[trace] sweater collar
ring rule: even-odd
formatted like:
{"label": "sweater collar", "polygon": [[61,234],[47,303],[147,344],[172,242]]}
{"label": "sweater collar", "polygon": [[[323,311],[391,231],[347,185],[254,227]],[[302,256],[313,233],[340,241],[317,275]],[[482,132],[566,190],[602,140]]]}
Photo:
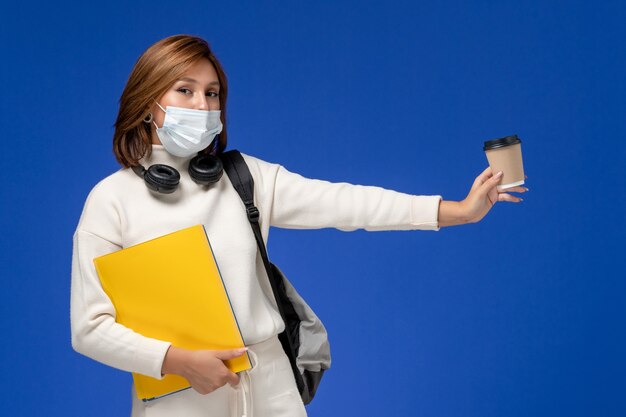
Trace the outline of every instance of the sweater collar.
{"label": "sweater collar", "polygon": [[180,157],[170,154],[163,145],[157,144],[151,144],[152,152],[149,158],[146,154],[139,160],[139,164],[143,166],[146,169],[155,164],[163,164],[174,168],[180,172],[187,171],[189,162],[196,154],[186,157]]}

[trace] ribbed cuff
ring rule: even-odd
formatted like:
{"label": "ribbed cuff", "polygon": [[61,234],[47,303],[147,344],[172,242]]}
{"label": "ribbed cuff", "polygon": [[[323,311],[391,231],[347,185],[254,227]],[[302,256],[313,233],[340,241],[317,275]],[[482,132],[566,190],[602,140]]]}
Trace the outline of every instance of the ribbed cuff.
{"label": "ribbed cuff", "polygon": [[439,204],[443,197],[439,195],[413,195],[411,202],[411,225],[417,229],[439,231],[440,229],[438,222]]}
{"label": "ribbed cuff", "polygon": [[137,372],[159,380],[163,379],[164,377],[161,373],[163,362],[171,343],[154,339],[146,338],[139,342],[135,355],[135,363]]}

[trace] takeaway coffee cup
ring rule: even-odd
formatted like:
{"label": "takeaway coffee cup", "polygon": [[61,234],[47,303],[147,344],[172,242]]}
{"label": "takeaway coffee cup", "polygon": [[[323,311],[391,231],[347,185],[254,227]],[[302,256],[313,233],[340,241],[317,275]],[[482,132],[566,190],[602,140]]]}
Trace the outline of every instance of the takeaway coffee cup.
{"label": "takeaway coffee cup", "polygon": [[497,186],[498,191],[505,190],[509,188],[524,184],[525,177],[523,168],[521,148],[521,140],[515,135],[505,137],[484,142],[484,150],[493,174],[502,171],[503,175],[500,182]]}

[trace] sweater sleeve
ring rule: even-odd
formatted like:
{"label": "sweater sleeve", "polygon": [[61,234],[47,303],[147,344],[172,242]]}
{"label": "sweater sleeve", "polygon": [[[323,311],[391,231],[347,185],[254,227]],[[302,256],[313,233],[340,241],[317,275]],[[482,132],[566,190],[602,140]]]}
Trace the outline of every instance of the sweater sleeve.
{"label": "sweater sleeve", "polygon": [[[164,358],[170,343],[143,336],[120,324],[115,322],[116,314],[113,304],[102,288],[93,261],[95,257],[119,250],[121,246],[110,239],[120,227],[115,224],[112,206],[94,196],[92,192],[88,198],[78,227],[73,236],[73,253],[72,257],[70,310],[72,345],[77,352],[110,366],[123,370],[143,374],[158,379],[162,379],[161,369]],[[102,236],[101,230],[109,234],[106,238]]]}
{"label": "sweater sleeve", "polygon": [[335,228],[346,231],[364,229],[369,231],[392,230],[440,230],[438,223],[439,204],[442,199],[441,195],[411,195],[375,186],[355,185],[343,182],[334,183],[322,180],[310,179],[289,171],[280,165],[270,164],[251,157],[247,157],[248,162],[257,162],[258,174],[263,177],[259,183],[257,191],[271,195],[271,202],[262,197],[264,203],[270,205],[270,225],[278,227],[299,229],[316,228]]}

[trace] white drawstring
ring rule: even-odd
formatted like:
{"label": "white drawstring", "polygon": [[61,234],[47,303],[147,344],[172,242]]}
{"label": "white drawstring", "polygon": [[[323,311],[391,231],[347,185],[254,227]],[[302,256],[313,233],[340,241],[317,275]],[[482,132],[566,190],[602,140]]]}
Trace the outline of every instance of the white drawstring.
{"label": "white drawstring", "polygon": [[[243,371],[239,373],[240,379],[240,383],[232,390],[230,408],[232,417],[239,417],[239,394],[241,393],[242,410],[241,417],[252,417],[253,409],[253,401],[251,379],[249,373],[257,364],[257,356],[250,348],[247,352],[250,356],[251,362],[253,368],[250,370]],[[250,405],[250,412],[248,415],[248,398]]]}

